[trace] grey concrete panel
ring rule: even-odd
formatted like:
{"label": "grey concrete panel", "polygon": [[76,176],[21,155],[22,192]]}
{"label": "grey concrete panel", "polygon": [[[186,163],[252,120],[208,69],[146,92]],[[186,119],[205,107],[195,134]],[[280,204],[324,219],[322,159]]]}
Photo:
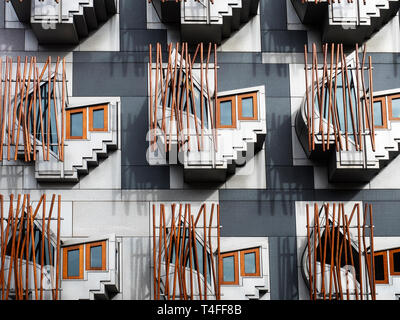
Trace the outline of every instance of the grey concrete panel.
{"label": "grey concrete panel", "polygon": [[277,166],[273,167],[269,166],[267,168],[267,187],[270,189],[314,189],[314,182],[313,167],[304,166],[298,167],[285,167]]}
{"label": "grey concrete panel", "polygon": [[309,200],[314,198],[314,190],[259,190],[251,189],[220,189],[219,192],[219,199],[222,201],[234,200],[239,201],[304,201]]}
{"label": "grey concrete panel", "polygon": [[0,1],[0,28],[4,28],[5,24],[5,3],[4,1]]}
{"label": "grey concrete panel", "polygon": [[368,202],[373,205],[373,225],[375,226],[374,231],[374,236],[383,236],[387,237],[394,236],[400,236],[400,201],[387,202],[379,201]]}
{"label": "grey concrete panel", "polygon": [[307,44],[307,31],[290,30],[292,31],[275,31],[262,31],[261,37],[262,43],[262,52],[279,52],[283,53],[296,52],[304,52],[304,44]]}
{"label": "grey concrete panel", "polygon": [[121,101],[121,147],[122,153],[121,157],[122,165],[148,165],[146,158],[146,151],[148,147],[148,142],[146,141],[146,137],[148,130],[148,101],[147,97],[123,97]]}
{"label": "grey concrete panel", "polygon": [[235,236],[239,237],[252,236],[257,236],[261,237],[268,236],[294,236],[296,232],[295,227],[295,210],[293,202],[285,201],[220,201],[220,213],[222,229],[221,236]]}
{"label": "grey concrete panel", "polygon": [[293,162],[292,157],[292,136],[290,98],[273,98],[267,96],[266,100],[267,108],[267,127],[266,146],[265,150],[266,154],[266,165],[278,165],[291,166]]}
{"label": "grey concrete panel", "polygon": [[157,43],[161,43],[163,49],[166,47],[167,39],[167,34],[166,30],[134,30],[128,29],[130,30],[120,30],[120,51],[149,51],[149,44],[152,44],[154,48]]}
{"label": "grey concrete panel", "polygon": [[260,12],[261,30],[287,30],[287,5],[286,1],[266,0],[260,0]]}
{"label": "grey concrete panel", "polygon": [[122,171],[121,188],[124,189],[169,189],[170,185],[169,170],[169,166],[122,166],[121,173]]}
{"label": "grey concrete panel", "polygon": [[269,237],[269,244],[270,278],[271,296],[271,300],[298,300],[299,296],[298,287],[298,275],[297,260],[296,237]]}
{"label": "grey concrete panel", "polygon": [[147,29],[146,25],[147,21],[146,16],[146,5],[147,7],[146,1],[119,0],[120,8],[119,10],[120,14],[120,30],[129,29]]}
{"label": "grey concrete panel", "polygon": [[266,97],[286,97],[290,96],[289,69],[287,64],[261,64],[239,63],[219,63],[220,69],[218,73],[218,79],[219,91],[230,90],[262,85],[266,85]]}
{"label": "grey concrete panel", "polygon": [[2,51],[20,51],[24,50],[25,44],[25,30],[23,29],[0,29],[0,33],[1,45]]}
{"label": "grey concrete panel", "polygon": [[142,63],[126,63],[114,62],[116,63],[111,62],[105,63],[74,63],[73,74],[73,96],[147,96],[147,65]]}

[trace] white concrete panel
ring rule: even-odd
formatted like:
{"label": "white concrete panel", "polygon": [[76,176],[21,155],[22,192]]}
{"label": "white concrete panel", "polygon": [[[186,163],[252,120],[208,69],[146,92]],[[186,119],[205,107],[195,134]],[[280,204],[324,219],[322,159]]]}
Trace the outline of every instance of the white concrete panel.
{"label": "white concrete panel", "polygon": [[399,21],[399,17],[397,14],[393,19],[374,35],[366,43],[368,53],[377,52],[400,52],[400,36]]}
{"label": "white concrete panel", "polygon": [[[305,82],[304,61],[304,54],[303,56],[303,64],[290,64],[289,66],[290,82],[290,93],[291,97],[295,97],[302,98],[305,96],[306,90]],[[308,82],[311,83],[311,77]]]}
{"label": "white concrete panel", "polygon": [[24,167],[22,166],[0,166],[0,189],[8,189],[8,191],[20,189],[22,188],[23,184]]}
{"label": "white concrete panel", "polygon": [[73,235],[78,237],[81,236],[91,236],[103,234],[114,233],[118,236],[149,236],[149,204],[146,202],[111,202],[97,201],[95,202],[73,202]]}
{"label": "white concrete panel", "polygon": [[38,188],[38,184],[36,179],[35,178],[35,167],[31,165],[27,166],[24,166],[23,181],[23,188],[26,189],[34,189]]}
{"label": "white concrete panel", "polygon": [[117,150],[110,153],[108,158],[103,161],[99,161],[99,167],[91,168],[88,175],[81,177],[80,182],[80,189],[121,189],[121,151]]}
{"label": "white concrete panel", "polygon": [[219,197],[219,193],[218,190],[211,190],[200,189],[196,190],[181,190],[178,192],[175,190],[122,190],[122,201],[177,201],[181,202],[186,201],[218,201]]}
{"label": "white concrete panel", "polygon": [[314,163],[309,159],[308,159],[300,142],[297,136],[295,129],[295,127],[292,127],[292,145],[293,161],[293,165],[298,166],[307,166],[314,165]]}
{"label": "white concrete panel", "polygon": [[38,51],[39,49],[39,45],[37,39],[32,30],[33,29],[26,29],[25,32],[25,50],[28,51]]}
{"label": "white concrete panel", "polygon": [[314,188],[317,189],[354,189],[358,190],[363,189],[370,189],[370,183],[330,183],[328,180],[328,167],[326,166],[314,166]]}
{"label": "white concrete panel", "polygon": [[295,126],[295,122],[296,116],[301,107],[304,97],[291,97],[291,125],[294,126]]}
{"label": "white concrete panel", "polygon": [[370,185],[372,189],[400,189],[400,170],[398,170],[400,163],[400,157],[396,157],[383,169],[370,181]]}
{"label": "white concrete panel", "polygon": [[223,41],[218,50],[218,51],[239,52],[261,52],[261,41],[260,20],[260,16],[256,15],[247,23],[243,26],[236,32],[232,34],[229,38]]}
{"label": "white concrete panel", "polygon": [[77,47],[75,51],[120,51],[120,30],[119,13],[110,18],[107,22],[92,34]]}
{"label": "white concrete panel", "polygon": [[121,283],[122,287],[122,299],[127,300],[143,300],[151,298],[151,282],[152,276],[150,266],[151,255],[150,248],[150,238],[129,238],[122,238],[122,279]]}
{"label": "white concrete panel", "polygon": [[265,151],[261,150],[252,158],[247,161],[245,166],[236,169],[236,173],[231,177],[227,180],[225,185],[227,189],[264,189],[267,187],[266,178],[266,168],[265,164],[266,162],[265,155]]}

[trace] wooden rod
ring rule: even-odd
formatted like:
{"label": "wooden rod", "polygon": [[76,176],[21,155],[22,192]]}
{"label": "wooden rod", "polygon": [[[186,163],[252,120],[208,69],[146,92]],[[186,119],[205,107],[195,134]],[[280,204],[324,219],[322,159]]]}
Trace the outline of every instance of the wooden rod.
{"label": "wooden rod", "polygon": [[[308,134],[309,148],[309,152],[311,152],[311,144],[310,127],[310,123],[309,119],[310,111],[309,91],[308,82],[308,58],[307,45],[304,45],[304,54],[305,68],[304,66],[305,74],[306,94],[307,117]],[[313,95],[312,98],[313,99],[314,99]],[[312,85],[314,85],[313,82]]]}
{"label": "wooden rod", "polygon": [[[157,300],[160,300],[161,286],[161,261],[162,241],[162,232],[161,232],[163,228],[162,221],[162,215],[160,214],[159,220],[159,224],[160,224],[158,229],[159,233],[158,235],[159,239],[158,252],[158,269],[157,274],[158,272],[157,283]],[[156,252],[156,247],[154,247],[154,251]],[[153,222],[154,224],[156,220],[153,220]],[[153,261],[156,262],[156,260]]]}
{"label": "wooden rod", "polygon": [[153,204],[153,218],[152,222],[153,226],[153,283],[154,299],[157,300],[158,300],[157,283],[156,278],[157,280],[156,267],[156,236],[155,217],[155,204]]}
{"label": "wooden rod", "polygon": [[58,195],[58,206],[57,225],[57,251],[56,249],[57,255],[56,275],[56,287],[55,291],[56,295],[56,300],[58,300],[58,296],[59,294],[58,290],[59,282],[60,262],[60,239],[61,215],[61,195]]}
{"label": "wooden rod", "polygon": [[41,264],[40,268],[41,272],[40,279],[40,300],[43,300],[43,272],[44,260],[45,240],[45,236],[44,238],[45,233],[44,228],[45,230],[45,226],[46,206],[46,196],[44,193],[43,197],[44,197],[42,209],[42,230],[41,235],[42,233],[41,242],[41,255],[40,253],[41,259]]}
{"label": "wooden rod", "polygon": [[309,211],[309,204],[306,204],[306,208],[307,226],[306,224],[307,232],[307,237],[308,257],[308,266],[309,282],[310,300],[314,300],[314,293],[312,284],[313,282],[313,274],[311,268],[311,250],[310,231]]}

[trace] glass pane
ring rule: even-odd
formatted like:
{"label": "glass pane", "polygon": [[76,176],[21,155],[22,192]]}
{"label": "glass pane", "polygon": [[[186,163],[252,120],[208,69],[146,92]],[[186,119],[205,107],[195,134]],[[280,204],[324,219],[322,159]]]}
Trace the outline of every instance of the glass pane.
{"label": "glass pane", "polygon": [[393,99],[392,102],[392,117],[395,118],[400,118],[400,98],[396,98],[398,99]]}
{"label": "glass pane", "polygon": [[256,273],[256,255],[253,251],[252,253],[248,253],[244,254],[244,261],[245,273],[248,274],[252,274]]}
{"label": "glass pane", "polygon": [[374,109],[374,126],[383,126],[382,111],[382,102],[380,101],[375,101],[373,105]]}
{"label": "glass pane", "polygon": [[246,98],[242,99],[242,117],[251,118],[255,117],[254,116],[253,103],[253,99],[251,96],[250,98]]}
{"label": "glass pane", "polygon": [[100,245],[98,246],[94,246],[90,248],[90,264],[91,268],[101,268],[102,266],[102,246]]}
{"label": "glass pane", "polygon": [[223,257],[223,281],[226,282],[231,282],[235,281],[235,276],[234,267],[235,269],[234,262],[234,256]]}
{"label": "glass pane", "polygon": [[99,109],[97,110],[93,110],[92,118],[93,122],[93,129],[104,129],[105,124],[104,121],[104,109]]}
{"label": "glass pane", "polygon": [[393,253],[393,264],[394,272],[400,272],[400,252],[395,252],[397,253]]}
{"label": "glass pane", "polygon": [[384,259],[383,261],[384,256],[380,255],[376,256],[375,257],[375,278],[377,280],[381,280],[381,281],[385,280],[384,273]]}
{"label": "glass pane", "polygon": [[232,101],[228,100],[230,101],[226,101],[220,102],[220,125],[223,126],[231,126],[233,125],[232,120]]}
{"label": "glass pane", "polygon": [[70,135],[73,137],[82,137],[83,135],[83,112],[78,112],[80,113],[74,113],[70,114]]}
{"label": "glass pane", "polygon": [[79,253],[79,249],[75,249],[77,250],[69,250],[67,256],[67,273],[68,277],[78,277],[79,275],[79,258],[80,254]]}

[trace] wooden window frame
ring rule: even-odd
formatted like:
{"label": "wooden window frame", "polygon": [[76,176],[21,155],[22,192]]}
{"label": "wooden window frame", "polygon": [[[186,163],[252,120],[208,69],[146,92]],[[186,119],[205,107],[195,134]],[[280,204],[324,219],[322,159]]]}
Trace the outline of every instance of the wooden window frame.
{"label": "wooden window frame", "polygon": [[[108,104],[104,104],[106,105],[100,105],[89,107],[89,131],[94,132],[107,132],[108,130]],[[104,111],[104,127],[99,129],[100,128],[93,128],[93,111],[99,110],[103,109]]]}
{"label": "wooden window frame", "polygon": [[383,125],[381,126],[376,126],[374,123],[374,128],[379,129],[386,129],[388,128],[387,117],[387,111],[386,100],[386,96],[383,96],[379,97],[373,98],[374,103],[377,102],[381,102],[381,109],[382,121]]}
{"label": "wooden window frame", "polygon": [[[373,274],[374,278],[376,284],[387,284],[389,283],[388,272],[387,252],[388,251],[380,251],[378,252],[374,252],[374,258],[381,255],[383,256],[384,270],[384,280],[376,280],[375,277],[375,270],[373,270]],[[371,255],[369,252],[367,255],[367,265],[369,266],[371,262],[370,259]]]}
{"label": "wooden window frame", "polygon": [[390,275],[399,276],[400,274],[400,272],[395,272],[394,269],[394,262],[393,255],[394,253],[398,253],[400,252],[400,248],[396,249],[391,249],[389,252],[390,271]]}
{"label": "wooden window frame", "polygon": [[400,118],[396,118],[392,116],[392,100],[400,98],[400,94],[396,94],[392,95],[389,95],[387,96],[388,104],[389,120],[400,120]]}
{"label": "wooden window frame", "polygon": [[[67,246],[69,247],[63,247],[63,279],[68,280],[83,280],[83,275],[84,275],[83,271],[84,263],[84,253],[83,255],[84,248],[83,244],[79,244],[81,245]],[[68,276],[68,251],[79,250],[79,276]]]}
{"label": "wooden window frame", "polygon": [[[216,116],[217,120],[216,127],[222,129],[236,129],[237,126],[236,121],[236,95],[229,95],[231,96],[226,96],[218,98],[217,101]],[[220,102],[231,101],[232,105],[232,125],[221,125],[221,121]]]}
{"label": "wooden window frame", "polygon": [[[258,120],[258,103],[257,92],[250,92],[252,93],[247,93],[241,94],[237,96],[238,102],[238,119],[241,120]],[[243,117],[242,114],[242,100],[248,98],[252,98],[253,100],[253,117]]]}
{"label": "wooden window frame", "polygon": [[[241,250],[240,253],[240,262],[241,276],[250,277],[248,276],[260,277],[261,273],[260,272],[260,248],[253,248],[251,249]],[[245,270],[245,261],[244,257],[246,253],[247,254],[250,253],[255,253],[255,263],[256,268],[255,273],[246,273]]]}
{"label": "wooden window frame", "polygon": [[[221,254],[220,257],[220,262],[219,264],[220,268],[221,282],[220,280],[221,285],[238,285],[239,283],[239,279],[238,260],[238,252],[236,251],[234,252],[230,252]],[[234,258],[234,281],[226,282],[224,282],[223,271],[223,259],[231,256],[235,257]]]}
{"label": "wooden window frame", "polygon": [[[66,110],[66,139],[69,140],[83,140],[87,139],[87,108],[73,108],[75,109],[70,109]],[[83,121],[82,136],[71,136],[71,114],[75,114],[76,113],[82,113],[83,115]]]}
{"label": "wooden window frame", "polygon": [[[106,261],[106,246],[107,242],[108,241],[104,240],[103,241],[99,241],[86,244],[86,249],[85,247],[86,255],[86,270],[92,270],[103,271],[107,270]],[[90,251],[92,247],[96,247],[101,245],[102,249],[102,266],[100,267],[91,267],[91,256]]]}

